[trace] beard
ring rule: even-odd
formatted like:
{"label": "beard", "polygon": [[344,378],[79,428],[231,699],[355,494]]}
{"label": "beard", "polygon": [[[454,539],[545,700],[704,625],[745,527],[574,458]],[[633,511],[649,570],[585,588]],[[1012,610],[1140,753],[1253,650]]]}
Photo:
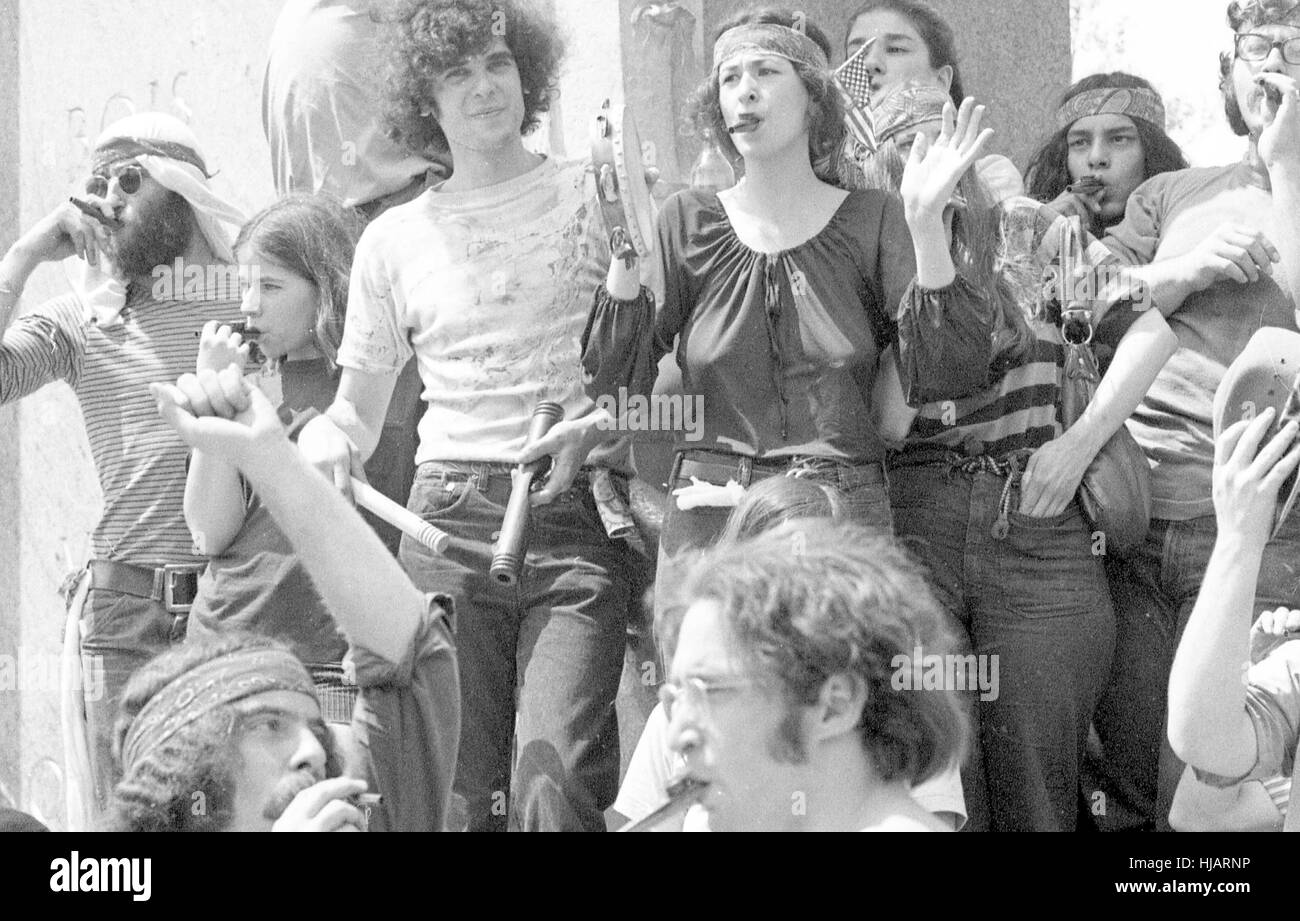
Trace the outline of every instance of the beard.
{"label": "beard", "polygon": [[157,265],[170,265],[185,252],[191,242],[194,231],[193,216],[188,203],[182,196],[169,190],[165,197],[138,211],[128,226],[114,236],[114,261],[121,272],[129,278],[149,276]]}

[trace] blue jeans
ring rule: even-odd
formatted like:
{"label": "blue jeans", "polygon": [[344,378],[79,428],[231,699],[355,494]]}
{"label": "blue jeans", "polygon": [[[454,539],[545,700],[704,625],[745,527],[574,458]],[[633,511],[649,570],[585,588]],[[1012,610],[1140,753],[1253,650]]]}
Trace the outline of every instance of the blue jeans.
{"label": "blue jeans", "polygon": [[82,611],[82,641],[83,675],[102,670],[103,680],[102,688],[87,683],[84,694],[91,766],[94,777],[96,805],[102,813],[108,805],[113,788],[122,776],[113,754],[113,737],[123,691],[131,676],[142,666],[158,655],[185,640],[187,616],[168,613],[164,605],[155,601],[104,589],[91,589]]}
{"label": "blue jeans", "polygon": [[[1165,728],[1168,680],[1173,657],[1198,595],[1218,531],[1213,515],[1181,521],[1153,520],[1144,542],[1123,558],[1108,559],[1107,566],[1117,617],[1117,647],[1109,684],[1098,707],[1095,721],[1110,772],[1118,775],[1117,789],[1105,791],[1109,797],[1117,797],[1143,825],[1168,830],[1168,815],[1183,766],[1168,744]],[[1243,612],[1243,633],[1261,612],[1281,606],[1300,607],[1300,518],[1293,515],[1266,548],[1259,575],[1253,612]]]}
{"label": "blue jeans", "polygon": [[[634,562],[625,541],[608,539],[589,487],[577,485],[552,503],[531,511],[529,551],[518,584],[504,587],[488,575],[494,543],[505,509],[469,482],[444,482],[444,471],[467,470],[468,466],[431,462],[420,465],[407,508],[452,536],[446,554],[438,556],[407,536],[402,539],[400,559],[414,582],[424,591],[443,591],[454,597],[462,702],[462,728],[454,792],[464,801],[470,830],[605,830],[603,814],[616,795],[620,762],[615,700],[622,672]],[[518,746],[512,774],[511,735]]]}
{"label": "blue jeans", "polygon": [[988,796],[988,826],[993,830],[1075,830],[1078,816],[1080,771],[1093,709],[1108,674],[1114,639],[1114,617],[1101,558],[1093,555],[1091,532],[1074,501],[1062,515],[1036,519],[1009,510],[1006,537],[999,539],[992,534],[1004,496],[1015,510],[1019,501],[1018,485],[1005,494],[1008,478],[988,471],[964,472],[944,464],[890,468],[891,492],[896,532],[927,567],[939,600],[966,632],[974,655],[997,657],[999,681],[996,698],[978,701],[979,738],[967,773],[968,809],[982,800],[980,762]]}

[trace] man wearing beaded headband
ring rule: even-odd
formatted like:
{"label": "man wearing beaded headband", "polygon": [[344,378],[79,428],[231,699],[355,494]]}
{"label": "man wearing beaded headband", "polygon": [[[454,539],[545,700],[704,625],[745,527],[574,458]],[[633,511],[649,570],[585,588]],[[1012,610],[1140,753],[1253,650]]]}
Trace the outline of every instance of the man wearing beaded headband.
{"label": "man wearing beaded headband", "polygon": [[[83,607],[82,646],[89,667],[103,671],[105,693],[84,703],[92,741],[88,751],[97,801],[103,805],[113,782],[110,733],[119,695],[131,673],[156,653],[183,638],[186,614],[204,558],[194,555],[182,512],[186,451],[153,414],[147,383],[173,378],[193,368],[198,345],[196,333],[208,319],[234,323],[239,317],[239,293],[208,282],[185,291],[179,278],[160,296],[156,272],[173,272],[176,263],[202,268],[205,279],[232,274],[205,270],[231,262],[228,226],[242,222],[243,215],[209,188],[205,158],[192,131],[174,117],[145,112],[110,125],[95,143],[91,175],[81,195],[100,220],[65,201],[18,239],[0,263],[0,404],[18,400],[59,379],[68,382],[80,402],[104,500],[104,513],[92,535],[93,559],[71,614]],[[40,264],[78,256],[74,293],[53,299],[14,319],[16,302],[28,277]],[[70,825],[84,824],[89,803],[70,797]],[[68,721],[65,745],[74,752],[86,746],[67,743],[79,737],[79,718]],[[77,624],[72,623],[66,648],[75,661]],[[81,701],[68,701],[64,713],[78,714]],[[71,775],[91,783],[84,765]]]}
{"label": "man wearing beaded headband", "polygon": [[[1251,0],[1228,5],[1233,51],[1223,59],[1223,90],[1230,120],[1249,139],[1243,159],[1234,165],[1168,172],[1148,180],[1131,195],[1124,220],[1103,241],[1149,283],[1154,303],[1167,317],[1182,346],[1162,370],[1128,425],[1152,464],[1153,520],[1146,541],[1124,560],[1107,559],[1117,612],[1117,649],[1109,687],[1097,711],[1096,725],[1112,765],[1146,798],[1137,807],[1145,820],[1164,826],[1182,768],[1161,732],[1173,643],[1190,616],[1216,536],[1211,484],[1214,456],[1212,403],[1223,374],[1258,329],[1274,326],[1296,331],[1296,294],[1300,286],[1300,76],[1300,3],[1295,0]],[[1289,520],[1265,548],[1254,600],[1254,615],[1271,608],[1300,606],[1293,562],[1300,556],[1300,522]]]}
{"label": "man wearing beaded headband", "polygon": [[164,421],[191,447],[233,465],[249,480],[283,531],[350,643],[360,697],[351,718],[357,746],[339,745],[348,755],[345,765],[327,731],[311,679],[301,662],[275,641],[246,634],[228,634],[169,651],[139,670],[126,689],[115,739],[124,777],[115,790],[113,826],[120,830],[301,830],[334,831],[366,827],[356,799],[367,787],[381,794],[373,827],[384,830],[435,831],[443,828],[459,737],[459,690],[448,598],[421,594],[355,511],[297,455],[268,399],[245,381],[234,364],[219,373],[208,370],[182,376],[175,386],[156,384],[150,388]]}

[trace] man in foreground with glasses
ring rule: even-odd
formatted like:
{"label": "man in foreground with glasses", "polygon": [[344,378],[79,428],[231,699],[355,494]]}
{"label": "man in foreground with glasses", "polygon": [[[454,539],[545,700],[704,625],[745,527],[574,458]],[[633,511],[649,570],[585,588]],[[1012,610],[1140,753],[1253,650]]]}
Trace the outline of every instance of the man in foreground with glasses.
{"label": "man in foreground with glasses", "polygon": [[[1242,160],[1232,165],[1167,172],[1149,180],[1132,193],[1124,219],[1103,241],[1150,284],[1154,304],[1165,314],[1182,347],[1166,364],[1128,424],[1152,465],[1152,523],[1145,542],[1124,560],[1107,559],[1117,618],[1117,647],[1109,685],[1094,720],[1112,766],[1143,799],[1132,804],[1144,825],[1165,827],[1182,766],[1163,738],[1166,690],[1176,639],[1191,615],[1217,534],[1211,490],[1214,455],[1211,405],[1225,371],[1261,326],[1295,330],[1300,274],[1300,4],[1300,0],[1242,0],[1227,7],[1233,49],[1221,56],[1221,86],[1230,125],[1249,141]],[[1265,548],[1254,600],[1254,616],[1269,608],[1300,606],[1293,562],[1300,557],[1300,521],[1292,520]]]}
{"label": "man in foreground with glasses", "polygon": [[[57,380],[67,381],[80,403],[104,501],[104,514],[92,534],[93,560],[80,581],[71,616],[82,611],[81,648],[86,668],[102,676],[102,694],[85,695],[88,745],[68,745],[90,762],[71,766],[70,786],[90,786],[101,809],[114,781],[110,733],[123,686],[136,668],[184,636],[187,611],[206,558],[194,554],[182,512],[187,450],[157,416],[148,383],[175,379],[194,368],[201,329],[207,319],[225,323],[239,320],[239,295],[226,225],[239,225],[244,216],[209,188],[205,160],[191,131],[174,117],[146,112],[112,124],[97,140],[80,208],[66,200],[20,237],[0,262],[0,404],[18,400]],[[81,278],[73,290],[14,317],[23,286],[38,266],[77,255]],[[89,824],[91,804],[70,798],[70,827]],[[77,622],[72,620],[64,648],[75,661]],[[79,712],[78,701],[65,703],[65,712]],[[65,729],[82,729],[77,717]],[[184,278],[170,277],[185,266]]]}
{"label": "man in foreground with glasses", "polygon": [[840,831],[949,830],[910,796],[909,788],[965,758],[970,731],[969,717],[955,687],[918,687],[896,680],[920,653],[927,666],[956,651],[957,644],[917,564],[891,539],[858,525],[811,521],[792,523],[754,539],[714,550],[694,569],[686,591],[692,601],[679,623],[661,623],[665,635],[677,634],[669,680],[660,692],[669,720],[668,742],[685,760],[685,777],[694,782],[713,831]]}

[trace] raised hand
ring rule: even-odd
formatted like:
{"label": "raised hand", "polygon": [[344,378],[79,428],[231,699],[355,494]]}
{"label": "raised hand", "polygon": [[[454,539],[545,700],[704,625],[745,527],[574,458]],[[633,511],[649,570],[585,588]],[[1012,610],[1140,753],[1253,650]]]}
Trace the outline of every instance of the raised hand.
{"label": "raised hand", "polygon": [[939,218],[952,198],[959,181],[981,155],[993,134],[993,129],[980,129],[985,110],[983,105],[976,105],[973,98],[967,97],[957,112],[950,103],[944,106],[942,130],[938,138],[931,143],[926,135],[917,135],[904,171],[900,189],[909,223],[914,219]]}
{"label": "raised hand", "polygon": [[274,408],[263,393],[243,378],[241,367],[231,365],[219,372],[208,370],[182,376],[174,385],[157,383],[149,385],[161,416],[189,446],[225,460],[238,467],[252,458],[261,446],[285,437],[284,429]]}
{"label": "raised hand", "polygon": [[272,832],[359,832],[365,828],[365,820],[360,810],[348,798],[366,791],[366,782],[346,777],[338,777],[321,781],[299,792],[273,824]]}
{"label": "raised hand", "polygon": [[1271,175],[1277,168],[1284,166],[1293,169],[1300,168],[1300,83],[1291,77],[1280,73],[1264,72],[1255,77],[1257,82],[1273,89],[1280,95],[1280,100],[1275,109],[1271,103],[1266,103],[1264,111],[1266,123],[1258,142],[1258,149],[1262,162]]}
{"label": "raised hand", "polygon": [[203,328],[196,363],[196,371],[210,370],[214,372],[219,372],[233,364],[242,368],[246,365],[249,355],[249,345],[244,342],[240,333],[232,332],[231,327],[227,325],[220,325],[215,321],[208,321]]}
{"label": "raised hand", "polygon": [[1282,483],[1300,465],[1300,445],[1295,444],[1300,425],[1295,420],[1289,421],[1266,445],[1260,446],[1276,415],[1273,407],[1268,407],[1255,418],[1242,420],[1223,431],[1216,444],[1212,491],[1220,539],[1235,539],[1262,550],[1272,528],[1277,501]]}
{"label": "raised hand", "polygon": [[[37,263],[59,260],[75,255],[95,267],[99,264],[100,256],[114,252],[111,236],[106,228],[65,200],[30,229],[21,242],[29,248]],[[92,196],[86,196],[90,203],[97,206],[100,200]]]}

